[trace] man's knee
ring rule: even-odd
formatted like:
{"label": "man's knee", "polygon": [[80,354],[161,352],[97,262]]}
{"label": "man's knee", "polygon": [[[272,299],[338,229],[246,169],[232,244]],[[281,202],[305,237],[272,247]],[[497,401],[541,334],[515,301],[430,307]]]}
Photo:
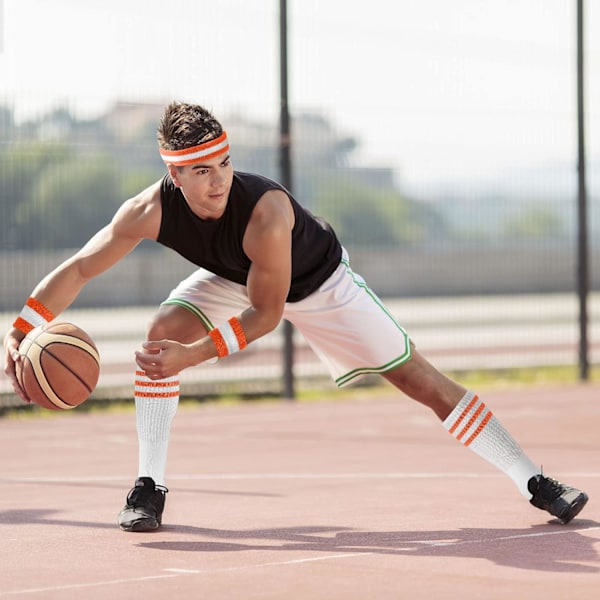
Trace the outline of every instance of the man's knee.
{"label": "man's knee", "polygon": [[206,335],[206,331],[201,322],[193,313],[182,307],[174,305],[163,305],[159,310],[152,318],[147,327],[147,340],[157,340],[168,339],[183,342],[189,342]]}

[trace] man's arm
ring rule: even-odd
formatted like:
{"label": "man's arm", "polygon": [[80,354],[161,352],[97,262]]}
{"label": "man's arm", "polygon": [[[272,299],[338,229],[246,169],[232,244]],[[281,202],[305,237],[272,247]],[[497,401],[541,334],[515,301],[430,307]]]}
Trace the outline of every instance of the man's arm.
{"label": "man's arm", "polygon": [[145,238],[156,239],[160,222],[160,206],[153,201],[151,187],[142,194],[125,202],[116,213],[110,223],[99,231],[75,254],[42,279],[34,289],[32,295],[56,315],[65,310],[78,296],[85,284],[113,266],[128,254]]}
{"label": "man's arm", "polygon": [[294,216],[291,204],[286,194],[278,190],[273,190],[266,193],[257,206],[248,227],[244,240],[244,249],[251,261],[247,282],[247,288],[251,307],[242,313],[241,320],[248,342],[258,339],[273,330],[280,323],[291,283],[292,265],[292,229],[294,225]]}
{"label": "man's arm", "polygon": [[[160,224],[160,190],[158,182],[123,204],[116,213],[111,222],[98,232],[76,253],[43,278],[34,288],[32,296],[54,315],[60,314],[73,302],[87,282],[104,272],[133,250],[140,241],[145,238],[156,239]],[[26,400],[16,381],[14,361],[19,359],[18,347],[24,336],[23,332],[13,327],[4,338],[5,356],[5,371],[11,380],[16,393]]]}
{"label": "man's arm", "polygon": [[[279,324],[290,288],[292,267],[291,260],[292,229],[294,225],[294,213],[288,196],[280,190],[270,190],[263,195],[254,210],[243,240],[244,251],[251,260],[251,264],[247,280],[247,289],[251,306],[239,315],[231,315],[239,320],[246,342],[249,343],[269,333]],[[145,352],[136,352],[137,364],[152,378],[156,379],[171,376],[188,367],[201,363],[218,355],[215,343],[210,336],[206,336],[196,342],[184,344],[166,340],[145,342]]]}

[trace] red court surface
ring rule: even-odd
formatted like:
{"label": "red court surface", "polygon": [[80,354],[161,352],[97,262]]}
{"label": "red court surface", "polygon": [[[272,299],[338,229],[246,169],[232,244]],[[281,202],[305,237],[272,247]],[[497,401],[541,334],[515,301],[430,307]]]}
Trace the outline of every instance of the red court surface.
{"label": "red court surface", "polygon": [[137,471],[137,450],[133,413],[70,413],[44,418],[0,419],[0,531],[0,598],[44,599],[206,598],[215,599],[504,599],[584,599],[597,598],[600,588],[600,385],[494,391],[480,395],[528,452],[549,474],[586,490],[592,499],[579,517],[566,527],[528,504],[510,480],[452,439],[428,410],[387,390],[377,396],[365,391],[346,400],[295,403],[181,406],[173,427],[164,527],[158,532],[138,534],[120,532],[114,522]]}

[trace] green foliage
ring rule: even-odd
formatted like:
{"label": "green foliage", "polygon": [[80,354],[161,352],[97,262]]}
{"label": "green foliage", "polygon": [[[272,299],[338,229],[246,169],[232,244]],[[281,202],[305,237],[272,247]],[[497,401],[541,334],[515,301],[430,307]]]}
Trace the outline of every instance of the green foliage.
{"label": "green foliage", "polygon": [[348,176],[343,177],[333,174],[316,190],[316,200],[314,212],[330,221],[343,242],[357,246],[390,247],[415,244],[439,235],[446,229],[440,217],[426,206],[412,201],[393,188],[370,186]]}
{"label": "green foliage", "polygon": [[[11,110],[3,109],[0,113],[0,140],[6,140],[0,148],[0,166],[3,175],[0,183],[1,249],[54,249],[79,247],[96,231],[108,222],[119,204],[162,176],[164,169],[156,154],[156,123],[148,121],[125,136],[123,128],[110,128],[108,120],[78,121],[66,110],[56,110],[37,121],[15,126]],[[345,243],[383,247],[413,244],[442,235],[446,228],[438,215],[425,205],[407,199],[394,188],[389,172],[383,180],[373,169],[354,170],[343,166],[356,146],[356,140],[337,136],[325,118],[304,116],[298,119],[297,127],[309,136],[310,146],[299,143],[295,149],[297,165],[296,183],[297,197],[304,205],[309,200],[311,211],[330,220]],[[247,147],[255,171],[277,178],[276,148],[268,148],[262,154],[254,148]],[[245,146],[240,146],[235,158],[243,158]],[[320,140],[319,150],[315,151],[315,140]],[[258,155],[262,163],[254,165]]]}
{"label": "green foliage", "polygon": [[504,236],[515,239],[527,238],[528,239],[554,239],[563,233],[560,216],[555,213],[552,209],[544,207],[532,206],[519,215],[506,220],[504,224]]}
{"label": "green foliage", "polygon": [[118,143],[101,121],[82,122],[75,119],[65,110],[57,110],[36,122],[27,122],[17,128],[14,123],[11,110],[0,108],[0,250],[28,250],[78,248],[111,219],[118,206],[127,198],[143,189],[161,176],[163,169],[158,170],[154,165],[139,164],[125,172],[119,167],[124,157],[145,158],[146,153],[156,160],[155,141],[151,139],[152,151],[147,147],[140,148],[135,140]]}
{"label": "green foliage", "polygon": [[17,211],[17,222],[21,225],[27,248],[35,249],[70,248],[81,246],[99,229],[109,221],[122,200],[117,167],[110,157],[99,155],[83,159],[73,158],[45,169],[38,179],[28,199],[20,205]]}
{"label": "green foliage", "polygon": [[[164,168],[156,152],[156,122],[154,110],[137,112],[130,106],[90,121],[77,120],[67,109],[57,109],[37,120],[17,125],[11,108],[0,106],[0,250],[76,248],[109,220],[118,205],[162,176]],[[499,239],[510,243],[525,240],[552,240],[565,235],[565,221],[559,210],[532,201],[531,206],[510,205],[510,198],[485,195],[473,202],[449,195],[443,203],[431,204],[413,201],[397,189],[390,169],[350,168],[352,154],[358,146],[356,139],[338,135],[327,118],[316,115],[300,115],[294,119],[294,139],[293,192],[302,204],[332,223],[344,244],[385,248],[453,241],[481,243]],[[270,144],[256,145],[251,134],[248,141],[240,143],[232,151],[235,167],[279,179],[277,146]],[[265,139],[272,125],[239,119],[240,132],[249,129]]]}
{"label": "green foliage", "polygon": [[27,247],[24,241],[29,223],[24,206],[29,202],[37,182],[46,169],[59,165],[67,160],[69,153],[65,144],[34,142],[22,142],[9,146],[5,146],[0,154],[0,170],[1,174],[0,191],[0,237],[1,249],[16,249]]}
{"label": "green foliage", "polygon": [[127,199],[134,196],[159,179],[163,177],[165,173],[164,169],[151,169],[142,168],[121,173],[121,185],[120,194],[123,199]]}

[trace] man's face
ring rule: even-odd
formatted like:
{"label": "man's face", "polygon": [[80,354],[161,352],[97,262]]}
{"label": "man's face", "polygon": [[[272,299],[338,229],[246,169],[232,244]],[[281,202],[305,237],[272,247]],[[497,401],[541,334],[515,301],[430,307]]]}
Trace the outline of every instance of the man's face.
{"label": "man's face", "polygon": [[199,218],[207,220],[215,220],[222,216],[226,207],[233,178],[233,168],[229,154],[227,153],[190,165],[178,168],[172,165],[167,166],[171,177],[176,186],[180,188],[188,204],[192,210]]}

